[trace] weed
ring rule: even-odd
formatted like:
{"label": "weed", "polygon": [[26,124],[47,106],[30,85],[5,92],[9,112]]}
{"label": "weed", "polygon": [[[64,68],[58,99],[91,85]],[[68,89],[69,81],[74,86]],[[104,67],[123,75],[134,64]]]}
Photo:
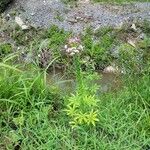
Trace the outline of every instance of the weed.
{"label": "weed", "polygon": [[[79,58],[78,56],[75,56],[75,68],[77,83],[77,89],[75,95],[73,95],[70,97],[69,97],[66,111],[68,116],[72,118],[71,119],[70,123],[73,129],[79,125],[81,125],[85,124],[89,125],[91,124],[95,126],[95,124],[98,120],[99,121],[97,117],[97,108],[96,110],[97,105],[97,101],[98,101],[96,97],[97,86],[98,85],[94,84],[91,86],[89,86],[91,83],[96,77],[95,75],[85,74],[81,71],[81,67],[80,63]],[[84,77],[85,76],[87,77]]]}
{"label": "weed", "polygon": [[0,44],[0,56],[1,58],[12,52],[12,48],[11,44],[7,43],[3,44]]}

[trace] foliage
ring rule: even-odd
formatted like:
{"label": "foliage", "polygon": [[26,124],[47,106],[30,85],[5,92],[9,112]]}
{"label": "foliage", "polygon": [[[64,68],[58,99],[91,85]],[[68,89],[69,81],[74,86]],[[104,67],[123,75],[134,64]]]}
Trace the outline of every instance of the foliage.
{"label": "foliage", "polygon": [[0,3],[0,13],[5,10],[8,4],[9,3],[13,1],[14,0],[1,0]]}
{"label": "foliage", "polygon": [[12,48],[11,44],[7,43],[3,44],[0,44],[0,56],[1,58],[8,54],[12,52]]}
{"label": "foliage", "polygon": [[[27,42],[21,39],[18,43],[18,38],[14,38],[18,45],[24,45],[26,49],[34,54],[40,49],[43,53],[43,49],[51,52],[53,57],[49,64],[56,63],[61,63],[67,66],[72,76],[68,75],[68,69],[64,72],[74,81],[75,92],[62,92],[65,88],[63,85],[61,90],[56,84],[53,84],[53,78],[48,79],[48,68],[38,68],[36,63],[32,63],[20,62],[18,58],[22,58],[19,52],[15,55],[6,53],[0,61],[0,145],[1,149],[34,149],[50,149],[54,150],[60,149],[99,150],[124,150],[145,150],[150,148],[150,109],[149,104],[150,90],[149,86],[150,80],[149,76],[150,70],[149,44],[148,25],[140,29],[145,31],[146,37],[138,42],[135,48],[129,44],[121,37],[134,34],[129,31],[125,34],[121,30],[104,29],[95,32],[90,29],[83,34],[81,40],[81,44],[84,45],[84,51],[72,57],[64,56],[61,51],[66,43],[68,38],[72,37],[72,34],[59,29],[55,26],[46,31],[26,31],[25,36],[29,34]],[[118,91],[108,91],[104,94],[99,88],[99,84],[95,65],[109,65],[110,61],[115,62],[120,69],[125,68],[126,73],[120,75],[120,85]],[[119,57],[115,58],[111,56],[110,50],[114,45],[119,47]],[[13,38],[18,36],[13,35],[14,33],[21,37],[25,35],[17,30],[9,32]],[[42,43],[47,39],[48,43],[46,46]],[[73,130],[69,125],[69,121],[73,128]],[[53,72],[58,71],[54,68]],[[7,47],[3,49],[7,51]],[[61,81],[66,83],[66,80]],[[38,58],[35,54],[34,57]],[[32,37],[32,32],[34,33]]]}
{"label": "foliage", "polygon": [[65,111],[67,112],[67,114],[71,119],[70,123],[73,129],[79,125],[89,125],[91,124],[95,126],[95,124],[98,120],[99,121],[97,117],[97,108],[96,110],[98,100],[97,100],[96,96],[96,92],[98,88],[99,87],[95,84],[92,84],[92,81],[96,79],[98,77],[94,74],[88,74],[81,71],[80,61],[78,56],[75,56],[75,69],[77,82],[76,83],[77,85],[75,94],[73,94],[68,98],[67,107]]}

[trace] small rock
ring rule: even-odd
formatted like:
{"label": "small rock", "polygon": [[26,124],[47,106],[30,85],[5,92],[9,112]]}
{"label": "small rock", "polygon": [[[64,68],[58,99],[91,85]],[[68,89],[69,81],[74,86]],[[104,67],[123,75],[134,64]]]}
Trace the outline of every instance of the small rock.
{"label": "small rock", "polygon": [[115,25],[114,29],[120,30],[120,28],[121,30],[123,26],[123,22],[120,23]]}
{"label": "small rock", "polygon": [[137,43],[133,40],[128,40],[128,44],[129,44],[134,47],[136,47],[135,43]]}
{"label": "small rock", "polygon": [[24,23],[20,17],[16,16],[15,18],[15,22],[20,26],[22,30],[26,30],[30,28]]}
{"label": "small rock", "polygon": [[5,17],[6,21],[9,21],[11,17],[10,14],[7,14]]}
{"label": "small rock", "polygon": [[83,21],[85,19],[79,16],[77,16],[74,18],[78,21]]}
{"label": "small rock", "polygon": [[144,40],[146,37],[147,36],[143,33],[141,33],[137,38],[137,39]]}
{"label": "small rock", "polygon": [[117,73],[118,71],[119,70],[115,67],[111,66],[107,66],[103,71],[103,73]]}
{"label": "small rock", "polygon": [[33,12],[32,11],[31,16],[34,16],[35,14],[35,12]]}
{"label": "small rock", "polygon": [[22,25],[22,30],[26,30],[30,28],[26,25]]}
{"label": "small rock", "polygon": [[135,31],[137,31],[136,25],[134,24],[132,24],[131,26],[131,30],[132,29]]}
{"label": "small rock", "polygon": [[77,23],[78,21],[75,19],[68,19],[69,22],[73,24]]}
{"label": "small rock", "polygon": [[110,51],[112,56],[115,58],[119,58],[119,50],[120,46],[121,45],[117,46],[114,45]]}
{"label": "small rock", "polygon": [[77,3],[82,4],[86,4],[90,3],[90,0],[79,0],[79,2]]}

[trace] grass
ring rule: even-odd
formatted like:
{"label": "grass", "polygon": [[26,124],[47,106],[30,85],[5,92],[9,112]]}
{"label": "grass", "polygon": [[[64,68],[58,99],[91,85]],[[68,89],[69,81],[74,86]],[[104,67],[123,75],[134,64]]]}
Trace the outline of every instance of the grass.
{"label": "grass", "polygon": [[[9,28],[4,31],[9,33],[11,38],[15,40],[17,46],[25,46],[24,53],[32,54],[32,62],[23,61],[22,51],[16,53],[16,49],[12,49],[10,44],[0,46],[1,53],[0,72],[0,146],[2,150],[8,149],[37,150],[60,150],[58,149],[67,150],[71,149],[84,150],[146,150],[150,149],[150,90],[149,86],[150,82],[149,74],[150,70],[149,47],[150,29],[149,22],[135,24],[147,36],[143,39],[138,41],[136,47],[131,46],[126,40],[126,37],[137,36],[135,32],[125,28],[118,30],[110,28],[104,28],[95,32],[89,29],[81,36],[81,43],[84,47],[84,51],[78,54],[78,61],[75,56],[71,57],[65,54],[63,48],[65,44],[68,44],[68,39],[74,36],[73,33],[69,33],[59,29],[55,26],[51,27],[48,31],[39,31],[34,30],[26,31],[21,31],[17,28],[10,32]],[[107,92],[96,92],[97,86],[91,81],[95,81],[95,73],[114,62],[119,68],[123,68],[125,71],[121,78],[122,85],[119,90]],[[47,82],[47,73],[57,68],[65,69],[65,74],[72,76],[76,83],[76,87],[75,91],[62,93],[60,88],[51,82]],[[93,125],[87,121],[82,122],[73,128],[69,123],[83,112],[87,115],[91,110],[96,110],[97,120]],[[66,110],[71,98],[75,103],[80,100],[80,105],[71,117],[67,115]],[[47,51],[51,53],[45,68],[39,65],[39,53],[45,61],[44,55]],[[119,57],[115,57],[111,55],[111,51],[114,46],[119,47],[118,52]],[[43,44],[43,40],[48,40],[48,43]],[[93,98],[88,99],[92,94]],[[88,97],[86,102],[84,97]]]}
{"label": "grass", "polygon": [[115,93],[99,94],[98,111],[98,117],[99,121],[96,125],[96,127],[88,126],[90,127],[81,127],[73,131],[69,125],[69,119],[66,115],[63,110],[65,108],[64,103],[65,98],[60,96],[50,85],[46,86],[44,84],[44,78],[42,73],[35,70],[36,73],[25,71],[22,74],[13,69],[2,68],[5,70],[1,72],[0,88],[1,92],[0,96],[1,106],[1,148],[12,149],[17,147],[21,147],[21,149],[89,149],[129,149],[145,149],[149,147],[150,137],[150,127],[149,122],[150,118],[149,113],[149,99],[150,95],[149,82],[150,84],[149,76],[145,74],[144,76],[135,81],[126,84],[123,89]]}

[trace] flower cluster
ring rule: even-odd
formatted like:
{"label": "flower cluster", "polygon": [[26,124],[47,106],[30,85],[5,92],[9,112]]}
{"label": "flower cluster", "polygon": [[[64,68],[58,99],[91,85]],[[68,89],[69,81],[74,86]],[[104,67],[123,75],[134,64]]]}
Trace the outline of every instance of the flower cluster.
{"label": "flower cluster", "polygon": [[64,49],[65,53],[69,56],[74,56],[76,54],[81,53],[79,52],[83,51],[83,46],[81,45],[81,41],[79,37],[72,37],[74,38],[69,38],[67,43],[64,47]]}

